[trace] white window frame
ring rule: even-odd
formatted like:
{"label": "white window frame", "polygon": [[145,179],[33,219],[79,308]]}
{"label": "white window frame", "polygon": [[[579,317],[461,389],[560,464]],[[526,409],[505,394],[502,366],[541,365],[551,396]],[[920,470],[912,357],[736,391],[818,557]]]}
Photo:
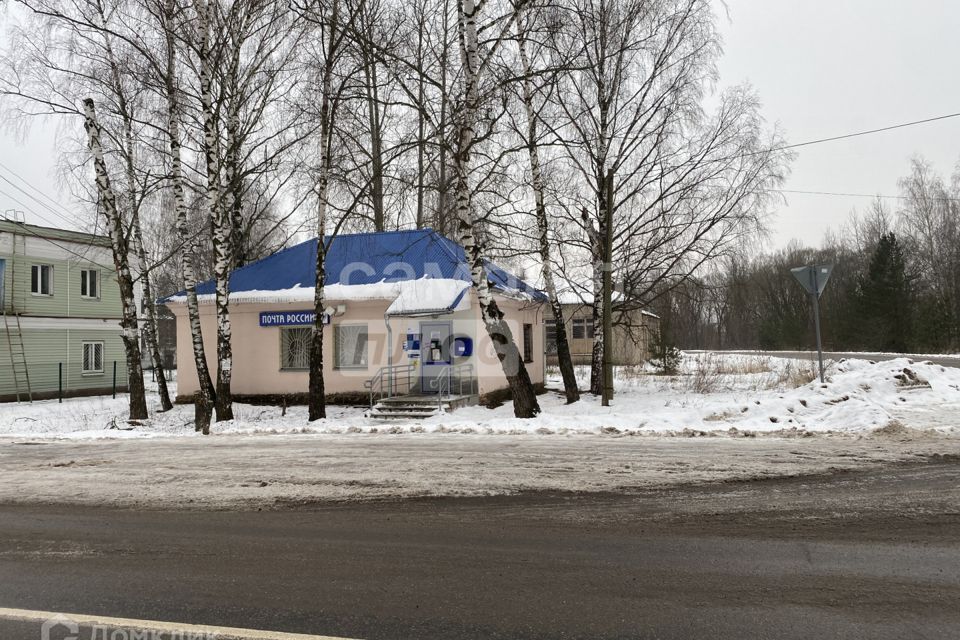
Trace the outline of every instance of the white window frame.
{"label": "white window frame", "polygon": [[[100,270],[93,268],[85,268],[80,270],[80,278],[81,288],[80,292],[81,298],[88,300],[99,300],[101,292],[101,283]],[[90,274],[94,274],[95,285],[96,289],[96,295],[89,295],[90,285]],[[86,288],[86,294],[84,291]]]}
{"label": "white window frame", "polygon": [[[334,325],[334,370],[365,370],[369,368],[369,346],[370,346],[368,325],[365,323],[352,323],[348,324],[340,324]],[[341,331],[349,328],[360,328],[366,336],[366,340],[364,346],[366,350],[363,358],[364,362],[361,364],[341,364],[341,351],[340,347],[341,339],[340,335]]]}
{"label": "white window frame", "polygon": [[[296,326],[280,327],[279,337],[280,341],[280,371],[309,371],[310,341],[312,338],[312,330],[310,327]],[[308,338],[305,357],[305,365],[301,367],[286,366],[287,359],[285,349],[285,335],[292,331],[297,331],[306,332]]]}
{"label": "white window frame", "polygon": [[[80,362],[81,368],[81,374],[85,376],[100,375],[104,374],[104,341],[82,341],[82,350]],[[94,347],[93,357],[91,359],[95,365],[96,360],[95,355],[96,351],[96,347],[99,347],[100,353],[100,369],[91,368],[91,369],[84,368],[87,353],[86,352],[88,347]]]}
{"label": "white window frame", "polygon": [[[35,263],[31,265],[30,287],[31,295],[37,296],[52,297],[54,290],[54,266],[50,264],[40,263]],[[43,279],[42,274],[44,268],[48,269],[49,276],[48,279],[48,291],[43,293],[42,288]],[[34,290],[34,270],[38,270],[36,281],[39,290]]]}

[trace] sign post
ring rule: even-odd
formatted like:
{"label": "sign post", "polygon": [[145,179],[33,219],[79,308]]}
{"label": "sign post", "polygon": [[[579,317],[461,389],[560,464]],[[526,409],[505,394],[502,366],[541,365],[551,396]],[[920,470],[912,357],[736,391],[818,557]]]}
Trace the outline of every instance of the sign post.
{"label": "sign post", "polygon": [[820,320],[819,299],[832,272],[833,265],[818,265],[793,268],[791,272],[811,296],[812,299],[819,366],[819,376],[822,384],[824,381],[824,370]]}

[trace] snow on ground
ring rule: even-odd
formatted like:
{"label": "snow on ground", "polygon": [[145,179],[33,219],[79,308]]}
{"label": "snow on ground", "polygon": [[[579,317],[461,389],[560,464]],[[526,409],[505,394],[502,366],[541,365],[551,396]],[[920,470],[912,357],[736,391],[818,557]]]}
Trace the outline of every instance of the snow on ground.
{"label": "snow on ground", "polygon": [[[908,358],[918,360],[922,360],[930,358],[960,358],[960,353],[909,353],[874,351],[847,351],[826,349],[825,353],[855,354],[860,357],[869,358],[873,356],[893,358]],[[688,353],[725,353],[769,355],[776,356],[781,353],[786,357],[795,357],[799,350],[764,350],[744,349],[718,350],[705,351],[692,350]],[[816,358],[816,351],[802,351]]]}
{"label": "snow on ground", "polygon": [[[49,503],[161,508],[274,508],[333,501],[394,499],[424,496],[485,496],[531,491],[621,492],[666,485],[829,473],[898,463],[960,458],[960,370],[904,359],[875,363],[853,360],[830,363],[826,385],[813,380],[811,363],[780,358],[708,353],[685,356],[679,376],[659,376],[641,368],[619,368],[614,406],[605,409],[589,394],[581,402],[565,406],[557,379],[550,382],[555,389],[540,397],[543,414],[534,420],[515,420],[509,404],[494,409],[471,407],[421,422],[386,424],[364,417],[364,407],[329,407],[327,420],[308,424],[305,407],[235,405],[235,421],[215,424],[213,437],[198,436],[192,429],[192,407],[182,405],[165,414],[156,413],[156,400],[151,398],[151,419],[139,425],[126,422],[126,398],[93,398],[0,405],[0,503]],[[580,370],[583,387],[589,372]]]}
{"label": "snow on ground", "polygon": [[905,438],[882,431],[862,436],[826,434],[815,437],[722,438],[569,434],[518,436],[440,433],[213,436],[200,441],[186,437],[101,440],[15,440],[0,444],[0,504],[66,504],[165,509],[272,509],[333,502],[435,497],[469,497],[513,494],[532,491],[575,492],[631,492],[667,486],[820,474],[875,468],[892,463],[936,461],[944,456],[960,457],[960,438],[927,433]]}
{"label": "snow on ground", "polygon": [[[386,423],[365,417],[365,407],[328,407],[328,419],[309,424],[305,407],[235,405],[235,421],[213,425],[215,433],[474,433],[492,435],[541,434],[696,433],[729,434],[856,433],[881,428],[935,429],[943,433],[960,433],[960,369],[904,358],[875,363],[856,359],[829,362],[826,384],[819,384],[810,361],[753,355],[698,353],[684,356],[679,376],[659,376],[647,369],[622,367],[617,370],[616,394],[612,407],[601,407],[598,399],[586,394],[579,403],[565,405],[558,378],[551,375],[548,386],[553,390],[539,397],[543,413],[533,420],[514,419],[510,403],[497,408],[469,407],[424,421]],[[139,424],[126,423],[126,398],[96,397],[0,406],[0,436],[83,439],[173,436],[194,436],[191,406],[179,406],[166,414],[156,413],[156,398],[151,398],[151,419]],[[589,371],[578,370],[582,388],[587,386]]]}

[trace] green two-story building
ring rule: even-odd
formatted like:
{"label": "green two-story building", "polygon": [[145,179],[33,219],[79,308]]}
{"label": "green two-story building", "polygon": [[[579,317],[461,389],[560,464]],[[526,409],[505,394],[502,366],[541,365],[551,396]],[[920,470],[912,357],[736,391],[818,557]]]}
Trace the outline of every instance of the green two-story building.
{"label": "green two-story building", "polygon": [[120,333],[121,301],[108,238],[94,235],[0,219],[0,401],[21,401],[68,396],[105,394],[113,389],[115,371],[117,388],[126,390],[127,382],[124,349]]}

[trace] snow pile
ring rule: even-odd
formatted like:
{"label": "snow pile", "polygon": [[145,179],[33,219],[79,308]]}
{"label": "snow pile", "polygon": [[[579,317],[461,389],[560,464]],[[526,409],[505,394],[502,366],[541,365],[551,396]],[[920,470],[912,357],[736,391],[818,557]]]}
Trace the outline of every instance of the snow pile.
{"label": "snow pile", "polygon": [[746,401],[732,402],[716,409],[712,417],[719,423],[729,424],[739,429],[764,430],[795,427],[810,430],[854,431],[881,428],[896,420],[912,428],[958,429],[960,423],[960,369],[948,368],[928,362],[916,362],[904,357],[875,363],[866,360],[852,359],[832,363],[826,382],[822,384],[817,380],[792,389],[784,389]]}
{"label": "snow pile", "polygon": [[793,386],[814,376],[810,363],[776,358],[752,359],[748,356],[725,356],[718,367],[711,369],[709,363],[687,357],[681,375],[667,378],[641,374],[626,377],[621,369],[613,405],[603,408],[597,398],[585,395],[580,402],[567,406],[557,393],[541,397],[542,414],[533,420],[512,419],[512,407],[506,406],[491,410],[475,406],[432,420],[439,429],[499,433],[535,432],[540,434],[579,432],[614,433],[667,432],[679,433],[726,432],[735,435],[753,432],[856,432],[882,428],[896,420],[915,429],[935,428],[941,431],[960,431],[960,370],[901,359],[876,364],[863,360],[847,360],[831,364],[826,384],[815,381]]}
{"label": "snow pile", "polygon": [[[365,407],[328,407],[328,419],[309,423],[305,407],[235,405],[235,421],[213,425],[214,433],[253,434],[257,433],[394,434],[398,433],[521,434],[644,434],[697,435],[709,433],[736,436],[764,433],[793,436],[808,433],[860,433],[883,428],[890,435],[904,434],[900,425],[913,431],[931,429],[946,435],[960,435],[960,369],[902,358],[878,363],[855,359],[830,362],[826,384],[818,383],[812,362],[770,357],[710,353],[684,356],[679,376],[657,376],[648,368],[618,368],[614,403],[603,408],[597,398],[585,394],[580,402],[566,406],[558,377],[549,379],[549,391],[539,397],[542,413],[533,420],[515,419],[510,403],[492,409],[476,405],[426,420],[391,423],[366,418]],[[0,436],[75,438],[109,438],[193,435],[191,406],[179,406],[166,414],[156,413],[156,401],[151,397],[151,419],[139,424],[126,423],[126,399],[117,398],[70,399],[59,405],[56,401],[0,405]],[[579,370],[581,389],[588,386],[589,370]]]}

